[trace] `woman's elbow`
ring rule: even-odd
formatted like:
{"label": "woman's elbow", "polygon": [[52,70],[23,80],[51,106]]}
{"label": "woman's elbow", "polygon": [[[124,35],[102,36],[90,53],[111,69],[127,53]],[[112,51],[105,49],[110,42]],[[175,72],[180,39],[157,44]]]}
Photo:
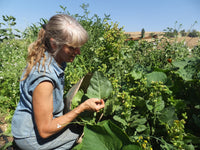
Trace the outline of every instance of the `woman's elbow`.
{"label": "woman's elbow", "polygon": [[38,130],[38,131],[41,138],[45,139],[46,138],[50,137],[50,134],[41,129]]}

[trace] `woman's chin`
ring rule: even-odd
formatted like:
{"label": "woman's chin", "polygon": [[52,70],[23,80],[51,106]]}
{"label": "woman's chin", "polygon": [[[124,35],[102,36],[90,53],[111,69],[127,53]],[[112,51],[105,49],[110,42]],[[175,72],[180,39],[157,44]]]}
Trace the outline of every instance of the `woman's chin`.
{"label": "woman's chin", "polygon": [[71,58],[66,61],[67,62],[73,62],[74,60],[74,58]]}

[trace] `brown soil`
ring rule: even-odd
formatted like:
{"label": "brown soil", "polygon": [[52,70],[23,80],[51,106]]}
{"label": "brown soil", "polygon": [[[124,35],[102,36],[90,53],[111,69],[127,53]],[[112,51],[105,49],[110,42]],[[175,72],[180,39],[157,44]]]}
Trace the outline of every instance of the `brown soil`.
{"label": "brown soil", "polygon": [[[178,36],[177,39],[173,38],[171,38],[172,41],[177,40],[178,42],[182,42],[183,41],[188,47],[193,48],[193,47],[198,45],[198,43],[200,40],[200,38],[198,37],[193,38],[191,37],[184,37]],[[162,38],[164,33],[162,32],[145,32],[145,38],[146,38],[145,40],[149,41],[153,40],[150,38],[148,40],[148,37],[150,37],[151,34],[157,35],[158,38]],[[130,35],[131,38],[136,39],[140,37],[141,37],[141,32],[126,32],[126,34]]]}
{"label": "brown soil", "polygon": [[8,125],[5,120],[4,115],[0,114],[0,127],[1,131],[0,136],[0,149],[8,142],[12,142],[13,140],[13,138],[2,134],[3,131],[4,133],[7,129]]}

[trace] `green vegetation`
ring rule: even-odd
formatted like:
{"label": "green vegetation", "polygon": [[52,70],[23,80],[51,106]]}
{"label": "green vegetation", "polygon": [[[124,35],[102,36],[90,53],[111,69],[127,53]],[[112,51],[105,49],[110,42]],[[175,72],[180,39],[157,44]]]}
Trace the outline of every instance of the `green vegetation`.
{"label": "green vegetation", "polygon": [[175,25],[175,27],[174,28],[170,27],[166,27],[168,28],[163,30],[164,32],[164,36],[166,37],[170,37],[168,38],[173,37],[177,37],[178,35],[182,36],[195,37],[199,37],[199,32],[196,30],[195,29],[191,30],[194,25],[198,23],[197,22],[196,20],[194,24],[193,23],[190,29],[186,32],[185,29],[182,29],[182,24],[179,24],[178,29],[176,26],[178,22],[176,20]]}
{"label": "green vegetation", "polygon": [[[96,96],[105,99],[106,105],[105,109],[97,113],[90,114],[86,113],[81,115],[78,119],[80,124],[85,124],[83,142],[73,149],[93,149],[94,144],[97,148],[118,149],[126,150],[133,149],[162,149],[166,150],[177,149],[187,149],[189,150],[200,149],[200,95],[199,91],[200,87],[200,44],[190,50],[183,42],[178,42],[170,43],[166,38],[160,39],[156,39],[152,42],[148,42],[144,40],[134,41],[125,41],[126,37],[122,28],[118,27],[118,23],[114,23],[110,21],[110,16],[106,15],[102,19],[96,14],[89,18],[88,5],[82,4],[82,8],[84,12],[82,16],[78,14],[73,15],[84,27],[88,32],[90,39],[81,49],[82,55],[77,56],[73,63],[69,64],[65,72],[66,83],[65,90],[66,94],[72,86],[89,73],[93,74],[92,78],[88,82],[88,88],[84,91],[80,89],[77,94],[72,104],[75,108],[85,97]],[[39,25],[34,24],[26,29],[22,34],[22,38],[18,39],[10,30],[1,33],[0,52],[0,112],[6,114],[8,121],[10,121],[18,101],[19,101],[19,82],[21,74],[26,64],[27,47],[36,37],[41,24],[46,20],[40,20]],[[168,31],[177,34],[180,32],[168,27]],[[89,85],[97,85],[98,82],[98,88],[94,89]],[[66,13],[66,7],[61,6],[62,11]],[[102,88],[107,91],[98,91]],[[9,20],[4,20],[6,24]],[[108,92],[104,96],[103,92]],[[9,38],[6,34],[9,33]]]}
{"label": "green vegetation", "polygon": [[141,33],[141,38],[144,38],[145,36],[145,30],[146,29],[142,28]]}

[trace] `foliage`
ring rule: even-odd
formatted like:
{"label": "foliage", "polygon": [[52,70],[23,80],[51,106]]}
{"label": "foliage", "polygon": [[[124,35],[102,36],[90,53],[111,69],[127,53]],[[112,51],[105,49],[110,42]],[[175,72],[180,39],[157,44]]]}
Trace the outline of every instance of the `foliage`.
{"label": "foliage", "polygon": [[36,24],[36,23],[29,26],[28,26],[22,34],[22,37],[25,39],[29,40],[29,43],[31,43],[36,40],[38,33],[42,26],[42,25],[47,23],[48,21],[47,19],[41,18],[39,22]]}
{"label": "foliage", "polygon": [[188,36],[191,37],[199,37],[199,32],[196,30],[191,30],[193,31],[189,32]]}
{"label": "foliage", "polygon": [[77,150],[93,150],[94,148],[94,143],[96,143],[96,145],[95,145],[97,150],[109,149],[122,150],[131,150],[133,149],[138,150],[142,149],[140,147],[134,144],[130,141],[128,136],[118,127],[110,121],[105,121],[96,125],[90,126],[92,125],[86,125],[84,129],[84,133],[85,133],[83,141],[81,144],[74,148],[72,149]]}
{"label": "foliage", "polygon": [[[90,98],[107,99],[109,98],[112,92],[112,85],[110,81],[100,72],[98,72],[96,71],[90,78],[89,80],[83,80],[83,81],[78,92],[76,94],[72,100],[72,109],[76,107],[81,103],[85,101],[86,99]],[[97,117],[101,112],[97,114],[92,112],[86,112],[82,114],[77,118],[80,118],[82,122],[87,122],[85,123],[90,124],[95,123],[95,121],[100,118],[97,118]],[[82,86],[82,85],[86,85],[87,86]],[[89,81],[89,85],[86,84],[88,84]],[[86,81],[87,83],[85,83]]]}
{"label": "foliage", "polygon": [[11,39],[9,40],[5,40],[1,43],[0,44],[1,49],[0,54],[0,64],[1,68],[0,73],[0,96],[0,105],[2,109],[1,111],[2,111],[13,114],[13,112],[19,100],[19,83],[20,77],[24,67],[25,67],[25,58],[27,50],[27,46],[25,41],[23,40],[19,40]]}
{"label": "foliage", "polygon": [[186,36],[187,34],[185,30],[186,29],[184,29],[180,31],[181,36]]}
{"label": "foliage", "polygon": [[[188,47],[183,42],[169,42],[169,38],[156,39],[152,42],[148,42],[144,40],[134,41],[125,41],[126,37],[122,28],[118,27],[118,23],[111,22],[109,14],[102,18],[95,14],[90,17],[88,9],[89,5],[83,4],[82,8],[85,14],[81,15],[77,14],[73,15],[84,27],[88,32],[90,39],[81,49],[82,55],[78,56],[73,63],[68,64],[65,73],[66,84],[65,89],[66,93],[74,84],[87,74],[91,73],[94,75],[89,82],[88,92],[80,89],[73,99],[72,104],[73,108],[80,104],[86,97],[96,96],[105,99],[105,109],[95,114],[89,115],[87,120],[83,117],[87,117],[87,113],[81,115],[81,119],[79,123],[85,124],[85,135],[83,139],[83,143],[77,146],[76,149],[91,149],[91,145],[87,141],[94,141],[100,145],[115,149],[130,149],[138,146],[143,149],[190,149],[192,150],[200,148],[200,136],[199,132],[200,128],[199,124],[200,120],[200,96],[199,92],[200,86],[200,57],[200,46],[198,45],[189,51]],[[25,59],[28,45],[33,41],[40,27],[34,24],[25,31],[22,39],[4,39],[0,44],[0,64],[1,68],[0,73],[0,111],[9,113],[12,115],[19,99],[19,89],[18,84],[22,71],[25,66]],[[166,33],[177,35],[182,25],[177,28],[167,28]],[[69,14],[66,7],[60,6],[64,12]],[[109,144],[106,143],[109,139]],[[107,91],[109,93],[104,95]]]}
{"label": "foliage", "polygon": [[164,36],[167,37],[172,37],[170,38],[175,37],[179,36],[177,35],[192,37],[199,37],[199,33],[198,31],[194,29],[191,31],[191,30],[197,22],[196,20],[194,23],[194,25],[193,23],[188,31],[187,33],[185,30],[186,29],[182,29],[181,31],[182,25],[183,24],[179,24],[178,29],[176,26],[178,22],[176,20],[174,28],[170,27],[166,27],[168,28],[163,30],[164,32]]}
{"label": "foliage", "polygon": [[19,32],[20,34],[20,31],[16,29],[14,30],[16,33],[13,32],[13,28],[12,27],[16,25],[16,18],[12,16],[2,15],[3,21],[5,22],[0,22],[0,42],[1,42],[5,39],[13,39],[17,37],[19,38],[20,37]]}
{"label": "foliage", "polygon": [[164,33],[165,31],[164,36],[172,38],[173,37],[177,37],[179,33],[180,31],[181,33],[180,29],[182,28],[182,24],[179,24],[177,29],[177,26],[176,26],[178,22],[176,20],[174,27],[175,28],[169,27],[166,28],[168,29],[164,29]]}
{"label": "foliage", "polygon": [[164,29],[164,33],[165,31],[164,36],[169,37],[176,37],[178,35],[178,31],[175,29],[167,27],[167,29]]}
{"label": "foliage", "polygon": [[145,36],[145,32],[144,28],[142,28],[141,33],[141,38],[144,38]]}

